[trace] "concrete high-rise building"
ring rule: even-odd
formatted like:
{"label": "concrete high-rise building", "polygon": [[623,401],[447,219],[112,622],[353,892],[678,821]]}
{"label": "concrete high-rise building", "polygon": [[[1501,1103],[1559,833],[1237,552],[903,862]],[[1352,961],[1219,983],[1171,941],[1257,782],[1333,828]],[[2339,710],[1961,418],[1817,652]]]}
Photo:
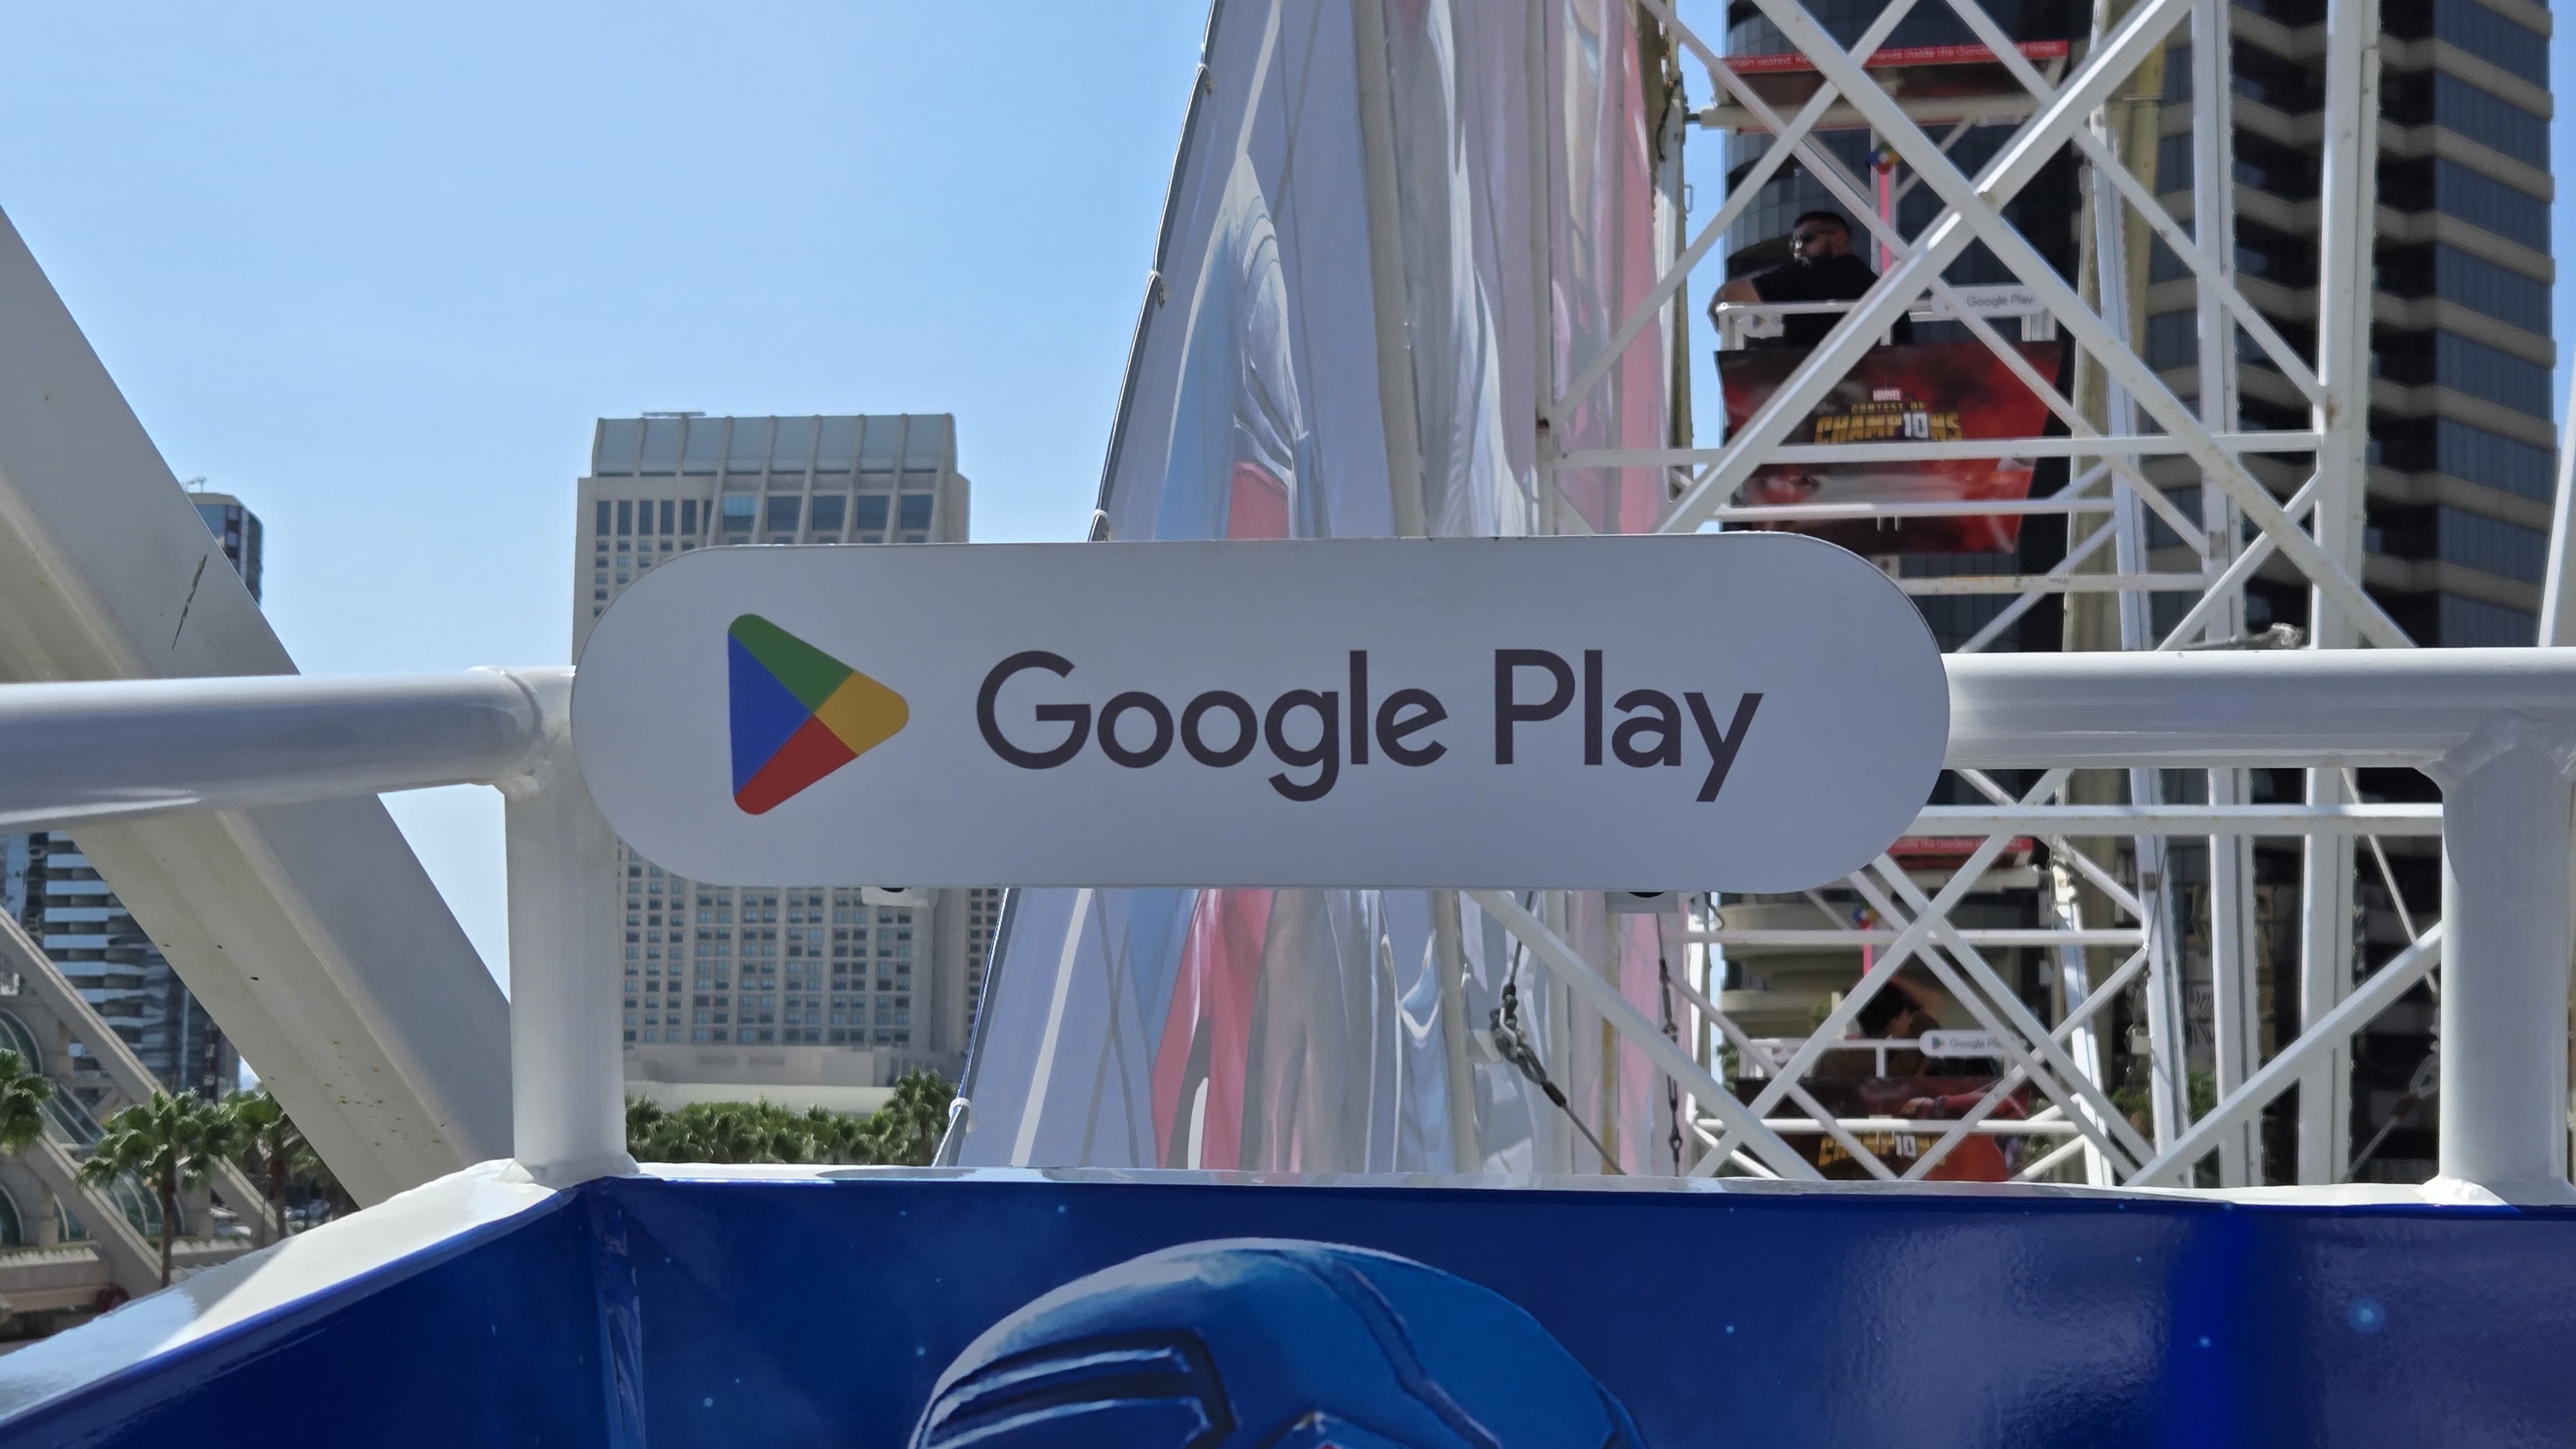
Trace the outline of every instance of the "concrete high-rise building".
{"label": "concrete high-rise building", "polygon": [[[2553,504],[2555,449],[2549,203],[2549,11],[2526,0],[2392,0],[2383,7],[2375,305],[2365,586],[2420,645],[2532,644]],[[2242,289],[2297,346],[2313,340],[2325,25],[2321,0],[2235,8],[2232,14],[2236,253]],[[2178,261],[2159,247],[2149,274],[2148,358],[2184,388],[2197,364],[2190,284]],[[2156,189],[2180,215],[2190,206],[2189,68],[2180,50],[2169,59]],[[2239,376],[2246,427],[2306,428],[2306,401],[2248,349]],[[2306,617],[2305,583],[2268,572],[2248,590],[2249,627]],[[2284,459],[2272,486],[2285,494],[2301,480]]]}
{"label": "concrete high-rise building", "polygon": [[[922,1066],[957,1077],[999,908],[999,889],[920,890],[865,883],[797,883],[734,888],[677,878],[621,846],[618,866],[626,907],[620,939],[602,943],[604,958],[624,978],[621,1029],[631,1087],[664,1103],[753,1096],[847,1110],[872,1107],[901,1072]],[[653,414],[598,422],[590,471],[578,484],[573,631],[575,657],[615,595],[650,570],[699,547],[773,544],[963,542],[968,538],[969,482],[956,471],[953,419],[945,415],[754,417]],[[723,647],[722,640],[671,640],[673,650]]]}
{"label": "concrete high-rise building", "polygon": [[[172,1090],[194,1090],[213,1097],[233,1088],[238,1078],[240,1057],[69,834],[39,832],[0,836],[0,909],[19,922],[109,1026],[128,1043],[155,1077]],[[258,517],[228,493],[191,492],[193,502],[256,600],[261,595],[262,525]],[[73,1078],[65,1084],[86,1105],[97,1106],[109,1089],[102,1068],[85,1047],[75,1042],[69,1049]]]}
{"label": "concrete high-rise building", "polygon": [[222,541],[225,554],[245,583],[255,602],[262,598],[263,532],[261,521],[236,498],[224,493],[193,491],[189,498],[215,537]]}
{"label": "concrete high-rise building", "polygon": [[[7,861],[5,895],[16,919],[108,1026],[126,1041],[157,1080],[173,1091],[192,1090],[213,1098],[236,1086],[239,1055],[69,834],[40,832],[0,838]],[[83,1045],[69,1048],[74,1078],[67,1084],[86,1107],[98,1105],[107,1089],[103,1068]]]}

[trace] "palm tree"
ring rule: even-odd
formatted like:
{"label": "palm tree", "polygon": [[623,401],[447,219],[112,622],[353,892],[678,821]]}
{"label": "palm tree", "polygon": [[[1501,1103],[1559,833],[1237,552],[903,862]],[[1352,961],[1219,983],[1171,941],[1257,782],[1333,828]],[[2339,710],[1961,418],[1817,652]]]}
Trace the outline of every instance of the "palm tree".
{"label": "palm tree", "polygon": [[47,1123],[43,1108],[52,1095],[52,1083],[14,1050],[0,1049],[0,1155],[15,1156],[42,1134]]}
{"label": "palm tree", "polygon": [[865,1127],[868,1119],[815,1106],[808,1109],[800,1123],[810,1143],[808,1161],[839,1164],[871,1164],[877,1161],[875,1144]]}
{"label": "palm tree", "polygon": [[877,1153],[873,1160],[884,1163],[917,1166],[929,1165],[945,1132],[953,1088],[934,1072],[915,1069],[897,1082],[893,1097],[866,1121],[866,1131]]}
{"label": "palm tree", "polygon": [[262,1183],[262,1192],[283,1235],[289,1194],[296,1178],[312,1179],[323,1172],[317,1155],[282,1106],[264,1086],[249,1092],[234,1092],[225,1098],[221,1107],[232,1123],[235,1142],[231,1153],[238,1165]]}
{"label": "palm tree", "polygon": [[218,1160],[233,1151],[239,1128],[223,1106],[189,1092],[176,1097],[155,1089],[149,1102],[128,1107],[111,1116],[79,1175],[83,1182],[104,1184],[130,1173],[151,1184],[160,1206],[159,1258],[161,1286],[169,1286],[180,1191],[204,1178]]}
{"label": "palm tree", "polygon": [[945,1131],[952,1087],[933,1072],[915,1071],[899,1081],[891,1099],[876,1113],[862,1117],[813,1106],[801,1114],[769,1102],[701,1102],[668,1111],[641,1097],[628,1101],[626,1119],[629,1152],[640,1161],[724,1163],[804,1163],[928,1165]]}
{"label": "palm tree", "polygon": [[[627,1107],[629,1152],[640,1161],[722,1163],[801,1163],[828,1159],[836,1140],[831,1126],[817,1122],[817,1113],[798,1114],[769,1102],[693,1102],[671,1113],[644,1099],[634,1099]],[[845,1138],[850,1129],[838,1128]]]}
{"label": "palm tree", "polygon": [[756,1103],[693,1104],[678,1115],[694,1129],[690,1134],[700,1149],[693,1160],[721,1163],[789,1163],[806,1161],[810,1144],[797,1116],[764,1100]]}
{"label": "palm tree", "polygon": [[663,1144],[672,1115],[649,1098],[638,1097],[628,1099],[625,1118],[628,1153],[638,1161],[671,1161]]}

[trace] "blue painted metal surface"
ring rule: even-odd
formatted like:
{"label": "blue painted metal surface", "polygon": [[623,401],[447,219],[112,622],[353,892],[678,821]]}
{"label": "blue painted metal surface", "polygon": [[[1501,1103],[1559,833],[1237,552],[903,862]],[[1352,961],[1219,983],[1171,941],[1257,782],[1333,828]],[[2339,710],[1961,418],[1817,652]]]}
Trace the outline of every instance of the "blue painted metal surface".
{"label": "blue painted metal surface", "polygon": [[[590,1215],[579,1197],[568,1197],[445,1244],[374,1267],[334,1289],[112,1374],[103,1381],[0,1422],[0,1445],[76,1449],[94,1446],[162,1446],[449,1445],[609,1446],[602,1387],[599,1308],[589,1261]],[[170,1290],[129,1303],[122,1314],[150,1313]]]}
{"label": "blue painted metal surface", "polygon": [[[1623,1412],[1643,1445],[2560,1445],[2576,1436],[2576,1212],[2497,1209],[2261,1206],[2084,1196],[1522,1190],[858,1177],[774,1182],[598,1182],[466,1242],[370,1271],[323,1294],[0,1423],[0,1445],[294,1444],[643,1446],[834,1444],[902,1449],[1096,1398],[1166,1403],[1124,1423],[1057,1411],[1051,1432],[982,1439],[992,1449],[1032,1446],[1434,1445],[1604,1443]],[[953,1410],[918,1432],[944,1378]],[[1138,1421],[1177,1426],[1168,1441],[1131,1432]],[[1596,1417],[1573,1406],[1597,1383]]]}

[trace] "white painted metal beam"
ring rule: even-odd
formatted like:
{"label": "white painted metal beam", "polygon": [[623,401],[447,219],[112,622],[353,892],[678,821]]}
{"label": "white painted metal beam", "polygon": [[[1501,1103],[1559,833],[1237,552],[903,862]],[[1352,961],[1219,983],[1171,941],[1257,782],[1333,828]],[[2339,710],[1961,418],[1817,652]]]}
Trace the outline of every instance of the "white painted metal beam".
{"label": "white painted metal beam", "polygon": [[1544,962],[1557,981],[1577,993],[1603,1020],[1617,1029],[1661,1070],[1706,1102],[1711,1110],[1728,1123],[1729,1134],[1775,1171],[1794,1179],[1815,1179],[1817,1171],[1760,1124],[1732,1093],[1633,1006],[1556,933],[1507,894],[1493,890],[1464,893]]}
{"label": "white painted metal beam", "polygon": [[[2383,121],[2379,95],[2380,22],[2378,0],[2336,0],[2326,11],[2318,237],[2317,375],[2323,386],[2311,415],[2325,437],[2316,468],[2322,486],[2312,523],[2316,545],[2336,567],[2358,579],[2366,556],[2369,389],[2376,361],[2373,348],[2377,137]],[[2302,853],[2300,1020],[2318,1022],[2352,988],[2355,971],[2354,854],[2349,841],[2311,838]],[[2328,1050],[2302,1083],[2299,1104],[2299,1175],[2302,1182],[2338,1181],[2352,1152],[2349,1054],[2339,1045]],[[2317,649],[2352,649],[2366,636],[2379,643],[2367,617],[2317,578],[2310,592],[2309,640]],[[2346,798],[2339,770],[2311,769],[2307,786],[2310,803],[2329,806]]]}
{"label": "white painted metal beam", "polygon": [[1814,521],[1853,521],[1889,518],[2080,514],[2108,513],[2116,506],[2108,499],[2049,497],[2026,499],[1975,500],[1930,500],[1918,502],[1873,502],[1727,506],[1711,510],[1710,520],[1731,523],[1805,520]]}
{"label": "white painted metal beam", "polygon": [[[1928,1135],[1957,1125],[1952,1118],[1860,1117],[1810,1118],[1765,1118],[1764,1125],[1775,1132],[1812,1134],[1825,1131],[1827,1122],[1853,1133],[1898,1133]],[[2042,1120],[2018,1119],[1982,1119],[1966,1126],[1968,1135],[2003,1136],[2078,1136],[2076,1125],[2061,1116]]]}
{"label": "white painted metal beam", "polygon": [[[380,803],[358,798],[80,828],[78,841],[227,1035],[245,1052],[353,1194],[364,1203],[509,1150],[508,1005]],[[16,232],[0,217],[0,539],[0,680],[54,681],[292,674],[294,665]]]}
{"label": "white painted metal beam", "polygon": [[2429,651],[2349,650],[1950,656],[1952,723],[1947,763],[1952,767],[2304,767],[2323,762],[2353,767],[2427,765],[2466,743],[2490,718],[2511,712],[2576,724],[2576,654],[2549,650],[2490,648]]}
{"label": "white painted metal beam", "polygon": [[2395,804],[2318,807],[2299,805],[2082,805],[2014,810],[1973,806],[1926,807],[1909,833],[1928,835],[1975,835],[2001,833],[2070,836],[2156,834],[2230,836],[2440,836],[2443,816],[2440,804]]}
{"label": "white painted metal beam", "polygon": [[573,763],[569,734],[570,667],[513,671],[479,669],[443,676],[325,679],[284,676],[0,686],[0,737],[27,743],[28,760],[0,767],[0,818],[39,828],[100,818],[101,810],[170,812],[184,819],[223,818],[213,812],[458,783],[494,784],[505,794],[513,958],[519,965],[509,1027],[518,1085],[513,1104],[512,1154],[542,1180],[559,1186],[634,1167],[625,1150],[616,977],[589,954],[615,927],[614,839]]}
{"label": "white painted metal beam", "polygon": [[[1949,205],[1898,263],[1738,432],[1726,460],[1713,465],[1686,490],[1663,526],[1667,531],[1692,529],[1740,485],[1885,326],[1973,240],[1983,240],[2112,376],[2201,464],[2203,471],[2377,644],[2406,648],[2410,640],[2315,543],[2289,523],[2267,491],[2206,430],[1995,209],[2013,196],[2183,14],[2179,0],[2146,0],[2131,11],[2039,113],[1970,181],[1804,11],[1786,0],[1755,0],[1782,33],[1867,115],[1878,132]],[[1721,64],[1660,0],[1641,0],[1725,82]]]}
{"label": "white painted metal beam", "polygon": [[[2192,451],[2184,440],[2163,433],[2084,437],[2041,437],[1775,445],[1765,456],[1769,462],[1886,462],[2023,457],[2181,456]],[[1689,466],[1719,462],[1733,451],[1727,448],[1634,448],[1569,451],[1561,461],[1568,467]],[[2317,450],[2319,435],[2313,432],[2224,433],[2210,438],[2213,445],[2232,453],[2305,453]]]}
{"label": "white painted metal beam", "polygon": [[2555,488],[2555,502],[2536,642],[2543,646],[2576,646],[2576,580],[2570,580],[2571,558],[2576,556],[2576,543],[2571,543],[2571,531],[2576,531],[2576,375],[2571,375],[2561,426]]}
{"label": "white painted metal beam", "polygon": [[2519,1203],[2576,1204],[2569,1176],[2569,1053],[2570,959],[2576,959],[2576,914],[2571,914],[2571,810],[2570,761],[2576,758],[2576,732],[2562,721],[2509,712],[2495,716],[2474,737],[2428,770],[2443,787],[2455,825],[2445,842],[2443,881],[2444,974],[2440,1005],[2439,1179]]}
{"label": "white painted metal beam", "polygon": [[574,759],[570,735],[571,669],[528,673],[543,736],[532,767],[493,777],[504,795],[512,960],[525,965],[515,971],[510,1027],[515,1081],[512,1153],[538,1180],[557,1187],[636,1169],[627,1147],[619,999],[623,981],[591,954],[599,942],[614,940],[622,898],[615,870],[617,838],[597,809]]}
{"label": "white painted metal beam", "polygon": [[[1810,930],[1730,928],[1685,933],[1675,938],[1686,942],[1759,947],[1813,948],[1845,948],[1878,947],[1896,944],[1903,932],[1887,928],[1840,929],[1827,927]],[[2142,928],[2102,930],[1968,929],[1959,933],[1971,945],[1996,948],[2039,947],[2066,945],[2137,946],[2144,941]]]}
{"label": "white painted metal beam", "polygon": [[[291,675],[157,681],[0,685],[0,719],[7,723],[7,749],[0,752],[0,830],[69,829],[185,811],[239,809],[495,780],[531,769],[538,740],[538,711],[524,683],[501,670],[479,670],[434,676],[317,680]],[[569,668],[530,673],[569,679]]]}
{"label": "white painted metal beam", "polygon": [[2252,1124],[2264,1106],[2312,1066],[2320,1054],[2345,1041],[2425,977],[2442,959],[2442,925],[2436,925],[2412,946],[2367,979],[2329,1013],[2271,1059],[2237,1094],[2223,1100],[2128,1180],[2133,1187],[2176,1183],[2203,1157],[2217,1149],[2224,1135]]}
{"label": "white painted metal beam", "polygon": [[1903,577],[1893,580],[1905,594],[1920,596],[1979,596],[2000,594],[2202,592],[2208,585],[2203,575],[2146,573],[2082,574],[2052,572],[2032,575],[1964,575]]}

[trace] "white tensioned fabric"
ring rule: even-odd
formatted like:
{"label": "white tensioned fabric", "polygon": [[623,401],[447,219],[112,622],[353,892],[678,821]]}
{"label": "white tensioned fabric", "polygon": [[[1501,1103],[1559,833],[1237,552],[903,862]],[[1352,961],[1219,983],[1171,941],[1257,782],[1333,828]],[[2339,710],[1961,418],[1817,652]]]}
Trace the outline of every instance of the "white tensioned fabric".
{"label": "white tensioned fabric", "polygon": [[[1096,532],[1121,539],[1385,536],[1395,531],[1385,419],[1381,393],[1382,319],[1408,339],[1421,514],[1431,533],[1461,535],[1651,528],[1657,487],[1650,470],[1565,471],[1560,508],[1535,493],[1536,428],[1552,296],[1555,369],[1585,365],[1654,282],[1652,154],[1630,8],[1621,0],[1533,0],[1534,7],[1407,0],[1222,0],[1215,10],[1104,478]],[[1507,1066],[1449,1050],[1435,962],[1435,897],[1418,891],[1014,891],[961,1092],[973,1106],[952,1147],[960,1163],[1373,1171],[1599,1169],[1560,1115]],[[1574,1106],[1626,1170],[1671,1171],[1662,1085],[1643,1058],[1529,964],[1519,976],[1522,1021]],[[1659,1010],[1655,919],[1608,915],[1599,896],[1571,896],[1557,925],[1650,1017]],[[1561,431],[1560,446],[1651,446],[1666,435],[1666,380],[1642,348]],[[1484,1026],[1521,946],[1469,902],[1459,906],[1466,999],[1446,1019]],[[1400,314],[1389,320],[1366,208],[1372,147],[1392,173]],[[1473,1094],[1480,1141],[1460,1155],[1450,1123],[1453,1083]],[[1384,66],[1385,134],[1366,134],[1362,65]],[[1544,205],[1530,194],[1532,175],[1550,178]]]}

